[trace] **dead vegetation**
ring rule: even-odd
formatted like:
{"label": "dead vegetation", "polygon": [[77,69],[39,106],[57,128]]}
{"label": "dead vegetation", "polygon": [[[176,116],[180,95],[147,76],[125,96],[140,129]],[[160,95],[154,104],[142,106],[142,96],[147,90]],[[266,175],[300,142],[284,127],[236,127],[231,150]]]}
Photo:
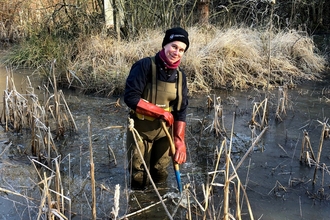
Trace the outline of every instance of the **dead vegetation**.
{"label": "dead vegetation", "polygon": [[[191,46],[185,55],[181,66],[188,78],[188,85],[190,93],[208,93],[217,88],[229,89],[242,89],[257,88],[267,90],[268,79],[271,88],[290,83],[297,84],[304,80],[314,80],[320,78],[320,74],[325,68],[325,58],[319,54],[312,39],[304,32],[299,32],[294,30],[272,33],[244,28],[230,28],[225,31],[214,27],[202,28],[193,27],[188,29],[191,42]],[[66,77],[60,81],[87,92],[108,95],[122,93],[125,80],[132,64],[139,59],[148,56],[152,56],[161,49],[161,44],[163,33],[159,30],[145,30],[143,35],[133,41],[117,41],[102,35],[96,35],[89,38],[79,39],[77,57],[68,66]],[[270,80],[268,76],[269,72],[268,55],[268,47],[270,47]],[[270,45],[266,38],[271,35]]]}
{"label": "dead vegetation", "polygon": [[[23,129],[30,131],[30,145],[24,153],[29,159],[35,168],[39,181],[36,185],[42,193],[40,198],[35,198],[40,204],[37,219],[52,219],[56,218],[63,219],[67,219],[64,214],[65,210],[71,213],[71,199],[63,194],[63,187],[61,178],[60,167],[62,159],[58,152],[55,141],[64,137],[65,132],[74,131],[78,130],[62,91],[57,89],[56,81],[49,79],[49,83],[52,85],[51,88],[44,87],[44,94],[45,102],[43,105],[35,93],[28,76],[25,94],[21,94],[16,88],[12,70],[8,70],[6,85],[3,98],[3,111],[1,115],[1,122],[7,132],[21,133]],[[26,196],[7,189],[1,188],[1,191],[11,194],[15,194],[29,200]],[[54,65],[52,65],[52,71],[54,71]],[[36,202],[33,199],[32,203]]]}
{"label": "dead vegetation", "polygon": [[[5,131],[17,132],[22,132],[22,129],[29,129],[31,132],[31,149],[32,155],[37,156],[41,161],[41,158],[48,158],[48,163],[52,154],[49,154],[53,151],[57,154],[56,145],[55,147],[54,139],[59,139],[64,137],[65,131],[76,131],[77,129],[76,125],[62,91],[57,89],[55,74],[53,78],[49,78],[49,82],[51,85],[52,93],[47,87],[43,88],[44,92],[44,104],[40,102],[39,98],[35,93],[34,89],[28,77],[25,94],[22,94],[17,90],[13,79],[12,70],[8,70],[8,74],[3,99],[3,108],[1,116],[1,121],[4,125]],[[50,70],[54,71],[54,64]]]}
{"label": "dead vegetation", "polygon": [[[90,117],[88,123],[90,170],[85,178],[71,184],[70,155],[64,157],[57,154],[56,149],[56,140],[67,132],[76,127],[64,98],[55,84],[51,83],[52,93],[47,89],[45,107],[39,103],[34,102],[22,103],[27,99],[39,100],[37,96],[31,92],[24,96],[18,93],[9,72],[8,76],[8,87],[5,93],[7,110],[6,114],[8,130],[23,129],[28,125],[36,128],[28,128],[34,130],[36,143],[39,148],[39,157],[32,155],[28,156],[36,171],[36,185],[41,192],[39,196],[32,198],[23,193],[18,193],[12,188],[1,187],[0,191],[21,197],[33,204],[28,208],[36,210],[38,219],[49,219],[54,218],[69,219],[77,213],[72,213],[73,200],[79,195],[90,203],[90,217],[96,219],[100,213],[96,212],[100,198],[104,199],[104,194],[109,194],[113,202],[107,205],[113,207],[111,213],[103,214],[112,219],[123,219],[138,215],[161,203],[169,219],[174,219],[180,209],[187,213],[187,219],[244,219],[247,215],[249,219],[255,219],[249,200],[247,189],[249,181],[249,170],[244,180],[239,175],[240,171],[253,151],[260,150],[259,146],[268,129],[269,119],[278,119],[276,123],[281,123],[286,119],[288,112],[292,108],[289,98],[289,90],[284,87],[280,87],[277,96],[269,96],[260,101],[254,100],[250,102],[252,109],[250,123],[246,124],[251,130],[251,135],[246,142],[246,146],[237,146],[234,123],[237,116],[233,113],[232,129],[227,133],[223,116],[224,106],[222,97],[207,96],[204,108],[213,120],[195,120],[189,119],[189,124],[197,123],[200,131],[188,134],[193,137],[189,144],[202,147],[198,141],[208,135],[214,136],[214,140],[219,146],[211,146],[214,150],[212,157],[213,162],[206,174],[205,182],[201,185],[193,179],[195,174],[191,173],[189,181],[184,185],[182,195],[162,195],[158,193],[159,201],[152,206],[142,207],[138,210],[124,214],[118,211],[125,208],[120,206],[120,188],[118,184],[115,189],[111,189],[106,185],[99,183],[94,177],[93,146]],[[318,153],[315,158],[307,132],[303,135],[300,161],[315,169],[313,185],[319,180],[322,187],[315,193],[308,191],[308,196],[313,199],[326,200],[330,197],[323,183],[329,172],[326,165],[320,159],[324,138],[328,138],[329,126],[326,119],[324,122],[318,121],[322,127],[322,131],[318,148]],[[272,194],[276,197],[281,197],[297,185],[301,183],[307,184],[308,182],[290,176],[289,187],[278,180],[268,194]],[[13,114],[14,110],[18,112],[27,112],[27,109],[45,109],[42,117],[34,112],[35,121],[47,120],[43,123],[25,123],[21,114]],[[228,105],[238,106],[240,104],[232,97],[227,97]],[[240,159],[236,161],[234,154],[238,152],[237,147],[242,147]],[[69,177],[63,174],[61,166],[68,166]],[[116,157],[114,152],[109,146],[109,160]],[[120,100],[110,103],[120,108]],[[173,206],[174,202],[175,208],[170,212],[169,206]],[[289,156],[285,149],[279,145],[285,154]],[[270,115],[270,109],[274,109],[274,115]],[[321,177],[317,177],[317,172],[321,172]],[[155,185],[153,191],[158,192]],[[134,198],[134,191],[130,194]],[[70,191],[69,195],[63,193]],[[89,186],[89,191],[84,187]],[[90,192],[90,197],[85,195]],[[25,106],[22,110],[19,106]],[[61,114],[61,117],[54,117]],[[48,124],[48,128],[43,124]],[[50,125],[54,129],[49,129]],[[188,132],[192,132],[190,128]]]}

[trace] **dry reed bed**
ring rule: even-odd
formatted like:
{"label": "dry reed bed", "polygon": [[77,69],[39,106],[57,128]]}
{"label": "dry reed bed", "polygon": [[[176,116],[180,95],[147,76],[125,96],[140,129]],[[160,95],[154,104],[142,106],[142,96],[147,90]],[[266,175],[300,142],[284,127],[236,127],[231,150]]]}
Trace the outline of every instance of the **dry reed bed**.
{"label": "dry reed bed", "polygon": [[[56,81],[51,81],[55,79],[55,75],[53,75],[53,79],[49,79],[53,92],[52,94],[47,87],[44,88],[44,105],[42,105],[31,84],[28,76],[27,78],[26,93],[22,94],[17,91],[14,80],[12,71],[8,69],[8,74],[6,84],[6,90],[4,91],[3,102],[4,107],[1,116],[5,130],[20,133],[24,129],[31,130],[31,144],[24,153],[28,155],[28,157],[35,168],[39,181],[36,185],[42,193],[40,198],[36,198],[32,199],[22,194],[1,187],[0,191],[23,197],[28,201],[31,200],[31,202],[40,201],[39,209],[37,219],[53,219],[56,217],[60,219],[67,219],[63,213],[66,211],[71,214],[71,199],[65,196],[60,173],[60,166],[62,158],[58,153],[56,144],[54,139],[60,139],[64,136],[65,131],[76,131],[77,129],[69,108],[65,100],[64,95],[61,90],[57,90]],[[54,65],[52,65],[52,70],[54,70]]]}
{"label": "dry reed bed", "polygon": [[[255,88],[266,89],[268,80],[269,68],[271,72],[269,81],[271,86],[283,85],[289,82],[297,83],[299,80],[316,79],[325,67],[326,60],[317,50],[312,38],[305,33],[294,30],[276,32],[260,31],[247,28],[232,28],[224,30],[213,27],[188,28],[191,45],[182,62],[182,67],[187,74],[190,93],[199,92],[209,92],[215,88],[227,88],[240,89]],[[160,49],[163,35],[162,31],[156,30],[145,30],[138,38],[132,41],[117,41],[101,34],[77,40],[77,57],[68,66],[69,73],[66,77],[71,86],[80,88],[87,92],[94,92],[109,95],[123,92],[125,80],[132,64],[142,57],[151,56]],[[267,62],[270,57],[270,68]]]}
{"label": "dry reed bed", "polygon": [[[31,149],[38,145],[39,154],[35,157],[30,157],[31,161],[35,168],[39,180],[36,184],[40,190],[40,198],[33,198],[1,187],[0,191],[20,196],[39,204],[32,208],[38,207],[38,219],[50,219],[54,218],[65,219],[71,219],[71,212],[72,198],[65,196],[64,192],[80,191],[74,195],[84,194],[85,185],[90,183],[91,197],[90,206],[92,219],[97,219],[96,206],[98,202],[95,188],[103,188],[100,184],[96,183],[94,177],[93,147],[91,138],[90,117],[88,121],[88,129],[90,156],[90,176],[75,186],[68,184],[69,189],[64,188],[63,178],[60,171],[65,160],[58,156],[52,135],[46,125],[55,125],[55,136],[64,135],[63,125],[69,125],[70,129],[75,122],[68,123],[72,118],[68,107],[65,103],[64,96],[57,89],[56,83],[51,83],[55,94],[48,93],[45,108],[37,102],[38,98],[30,91],[26,97],[16,91],[12,80],[9,76],[7,89],[5,93],[6,119],[12,119],[5,125],[12,124],[14,129],[19,129],[28,124],[37,143],[31,142]],[[255,102],[250,123],[251,135],[251,144],[238,163],[234,164],[231,153],[235,114],[233,117],[232,128],[228,138],[222,120],[223,109],[221,97],[208,98],[208,108],[214,110],[214,119],[210,126],[201,125],[210,129],[220,141],[220,146],[215,147],[213,171],[207,173],[207,181],[201,186],[203,191],[203,199],[196,193],[199,186],[193,181],[186,184],[183,195],[173,199],[177,207],[170,214],[164,200],[159,194],[159,199],[167,213],[169,220],[174,218],[179,207],[183,207],[187,213],[187,219],[242,219],[242,215],[247,215],[241,211],[246,209],[250,219],[254,219],[253,211],[250,206],[248,196],[246,192],[246,183],[242,183],[237,171],[267,130],[269,112],[269,101],[267,96],[260,102]],[[317,157],[315,157],[309,142],[308,134],[306,132],[303,138],[300,160],[311,166],[315,166],[313,183],[316,183],[317,170],[322,170],[323,175],[321,179],[322,187],[324,175],[329,172],[324,164],[320,164],[320,159],[324,138],[328,138],[329,128],[327,121],[318,123],[323,125]],[[287,87],[279,87],[275,118],[280,121],[286,116],[286,109],[290,107]],[[113,219],[124,219],[147,210],[143,208],[137,212],[119,216],[119,208],[120,187],[116,186],[114,191],[108,190],[113,193],[114,203],[109,205],[114,207],[109,215]],[[215,187],[222,191],[222,202],[216,203]],[[21,123],[26,114],[34,118],[28,121],[38,121],[38,123]],[[285,189],[278,181],[272,190]],[[45,158],[48,164],[42,163],[41,158]],[[221,158],[225,162],[220,170]],[[26,109],[34,109],[32,113]],[[50,151],[54,150],[52,157]],[[32,98],[31,102],[25,101]],[[154,185],[154,191],[158,192]],[[49,112],[51,116],[46,117]],[[51,118],[54,122],[50,123]],[[69,167],[71,167],[69,158]]]}

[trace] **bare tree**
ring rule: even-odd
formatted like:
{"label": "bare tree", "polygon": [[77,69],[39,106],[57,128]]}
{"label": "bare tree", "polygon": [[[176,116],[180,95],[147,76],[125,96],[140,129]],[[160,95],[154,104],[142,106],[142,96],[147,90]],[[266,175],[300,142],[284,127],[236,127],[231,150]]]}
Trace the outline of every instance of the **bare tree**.
{"label": "bare tree", "polygon": [[209,22],[209,10],[210,0],[199,0],[198,2],[198,6],[197,6],[199,14],[199,23],[202,24],[208,24]]}

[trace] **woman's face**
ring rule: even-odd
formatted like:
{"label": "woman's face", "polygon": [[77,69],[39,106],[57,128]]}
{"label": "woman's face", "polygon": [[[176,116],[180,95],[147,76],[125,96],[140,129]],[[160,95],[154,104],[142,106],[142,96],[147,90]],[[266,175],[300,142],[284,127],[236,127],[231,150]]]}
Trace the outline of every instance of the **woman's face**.
{"label": "woman's face", "polygon": [[180,41],[174,41],[169,43],[164,46],[165,54],[168,60],[172,63],[174,63],[181,59],[185,51],[186,45],[186,44]]}

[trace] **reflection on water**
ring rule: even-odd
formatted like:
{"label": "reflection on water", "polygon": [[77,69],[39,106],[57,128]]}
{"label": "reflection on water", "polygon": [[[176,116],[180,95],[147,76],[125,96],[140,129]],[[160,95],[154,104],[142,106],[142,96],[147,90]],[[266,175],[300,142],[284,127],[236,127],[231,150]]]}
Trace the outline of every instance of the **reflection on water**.
{"label": "reflection on water", "polygon": [[[321,162],[327,165],[323,170],[318,170],[318,176],[316,184],[312,184],[314,168],[300,163],[299,160],[303,130],[308,131],[313,149],[317,155],[322,126],[318,123],[326,120],[330,117],[329,104],[321,92],[329,85],[325,83],[308,82],[288,92],[290,103],[282,122],[275,122],[275,112],[277,101],[277,89],[273,91],[270,99],[268,129],[258,146],[242,164],[238,171],[240,179],[246,187],[248,197],[255,219],[276,220],[316,219],[320,220],[329,218],[330,175],[328,171],[330,148],[328,139],[324,139]],[[64,193],[73,200],[72,210],[76,214],[74,219],[90,219],[89,155],[89,145],[87,123],[87,117],[91,115],[95,169],[95,177],[97,182],[98,204],[97,214],[99,218],[109,217],[113,206],[113,197],[115,185],[119,183],[121,187],[120,216],[157,202],[158,198],[151,188],[144,192],[138,192],[130,191],[130,197],[127,197],[127,183],[125,149],[125,139],[127,110],[121,100],[122,107],[115,106],[116,98],[101,98],[81,95],[73,93],[64,93],[71,111],[76,121],[78,128],[77,134],[69,136],[59,142],[59,150],[63,158],[63,183],[69,191]],[[199,97],[195,96],[190,99],[190,103],[187,127],[188,162],[181,166],[182,182],[196,185],[198,195],[202,195],[201,185],[205,183],[206,173],[214,170],[214,150],[220,142],[207,127],[212,123],[214,112],[208,112],[205,106],[206,99],[204,95]],[[227,92],[219,91],[214,95],[221,97],[223,104],[223,122],[229,137],[234,118],[234,125],[233,158],[240,159],[250,144],[251,131],[248,126],[251,116],[254,101],[262,101],[264,96],[261,91],[239,92]],[[12,169],[12,172],[4,172],[0,166],[2,179],[0,187],[6,188],[10,186],[18,190],[23,185],[32,191],[34,182],[28,178],[24,181],[16,179],[20,175],[30,175],[18,169],[33,170],[28,163],[22,165],[15,151],[9,151],[0,158],[0,164],[6,163],[6,170]],[[143,214],[131,217],[130,219],[163,219],[166,215],[161,204]],[[12,202],[7,200],[0,200],[1,205],[4,205],[10,209],[1,209],[0,216],[4,216],[8,219],[17,219],[18,214],[11,207]],[[166,184],[159,186],[162,195],[176,190],[176,184],[174,176],[170,176]],[[25,143],[24,137],[19,135],[15,136],[1,136],[7,138],[18,144],[28,147],[29,143]],[[213,199],[218,198],[215,208],[221,205],[222,187],[214,188]],[[15,73],[15,79],[16,85],[20,85],[27,73]],[[2,70],[0,74],[0,90],[4,89],[6,72]],[[185,211],[181,209],[175,219],[185,219]],[[242,219],[249,219],[247,213]],[[221,183],[222,177],[215,179]],[[36,209],[40,205],[36,201],[35,205]],[[243,214],[248,212],[243,207]],[[113,150],[113,154],[109,151],[109,147]],[[223,168],[223,160],[219,167]],[[171,206],[170,200],[167,205]]]}

